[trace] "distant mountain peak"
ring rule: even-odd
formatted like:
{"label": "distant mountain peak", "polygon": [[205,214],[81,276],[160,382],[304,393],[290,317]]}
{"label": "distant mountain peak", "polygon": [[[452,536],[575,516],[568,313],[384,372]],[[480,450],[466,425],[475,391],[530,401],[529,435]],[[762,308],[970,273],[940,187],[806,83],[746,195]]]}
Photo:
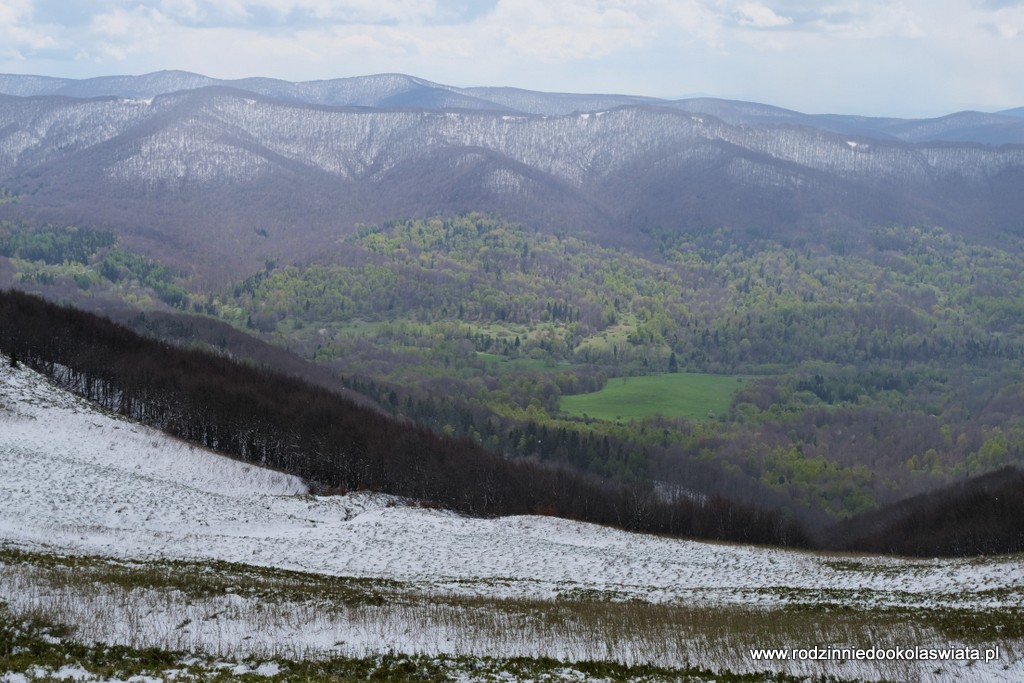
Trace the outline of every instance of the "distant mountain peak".
{"label": "distant mountain peak", "polygon": [[399,72],[296,82],[260,77],[225,80],[181,70],[165,70],[136,76],[116,75],[77,80],[40,76],[0,75],[0,94],[19,96],[59,95],[82,98],[99,97],[144,98],[212,86],[231,88],[289,102],[334,107],[365,107],[387,110],[461,110],[554,116],[610,110],[622,106],[656,106],[712,116],[734,125],[799,125],[842,134],[917,142],[940,141],[976,142],[989,145],[1024,144],[1024,107],[995,113],[961,112],[933,119],[898,119],[829,114],[811,115],[758,102],[702,97],[673,100],[621,94],[544,92],[511,87],[455,87]]}

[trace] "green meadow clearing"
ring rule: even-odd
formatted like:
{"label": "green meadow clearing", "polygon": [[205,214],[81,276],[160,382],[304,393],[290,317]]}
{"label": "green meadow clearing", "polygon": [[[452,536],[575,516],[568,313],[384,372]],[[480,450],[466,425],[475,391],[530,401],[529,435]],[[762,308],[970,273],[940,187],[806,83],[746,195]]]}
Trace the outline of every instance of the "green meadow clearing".
{"label": "green meadow clearing", "polygon": [[658,415],[669,417],[681,417],[699,420],[720,415],[728,410],[732,396],[745,380],[735,376],[691,373],[668,374],[611,379],[601,391],[585,394],[563,396],[560,401],[560,409],[569,415],[615,421],[641,419]]}

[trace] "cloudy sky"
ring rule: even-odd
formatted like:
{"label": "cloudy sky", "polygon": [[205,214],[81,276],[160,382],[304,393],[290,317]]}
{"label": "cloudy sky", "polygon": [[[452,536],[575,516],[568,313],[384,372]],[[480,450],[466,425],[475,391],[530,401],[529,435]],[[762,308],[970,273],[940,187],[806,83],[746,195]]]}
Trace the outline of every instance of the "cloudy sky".
{"label": "cloudy sky", "polygon": [[182,69],[222,78],[268,76],[298,81],[399,71],[450,85],[503,85],[550,91],[615,92],[676,98],[698,94],[760,101],[811,113],[836,112],[873,115],[932,116],[964,109],[996,110],[1024,105],[1024,0],[441,0],[0,0],[0,72],[80,77]]}

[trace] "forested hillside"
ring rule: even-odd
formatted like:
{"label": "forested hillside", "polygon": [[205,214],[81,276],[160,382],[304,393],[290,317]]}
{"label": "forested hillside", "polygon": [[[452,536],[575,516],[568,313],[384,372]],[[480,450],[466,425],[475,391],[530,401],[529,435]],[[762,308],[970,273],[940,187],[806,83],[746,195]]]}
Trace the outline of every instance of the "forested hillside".
{"label": "forested hillside", "polygon": [[799,545],[809,542],[803,530],[776,511],[769,512],[720,497],[666,499],[650,486],[604,482],[567,469],[497,457],[468,440],[438,436],[421,427],[397,421],[331,392],[293,378],[242,365],[202,351],[179,349],[141,337],[103,318],[73,309],[59,307],[21,292],[0,292],[0,350],[14,367],[23,363],[99,405],[183,439],[246,461],[296,474],[322,492],[368,489],[404,496],[421,503],[475,515],[544,514],[590,521],[636,531],[760,543]]}
{"label": "forested hillside", "polygon": [[917,556],[956,555],[987,555],[1024,551],[1024,530],[1019,522],[1024,516],[1024,471],[1009,467],[929,493],[916,496],[887,508],[838,523],[829,532],[829,548]]}
{"label": "forested hillside", "polygon": [[[0,255],[8,257],[7,282],[100,309],[116,304],[164,307],[220,319],[327,367],[348,386],[373,397],[382,408],[443,434],[466,437],[493,453],[549,461],[618,481],[656,483],[665,496],[723,493],[819,521],[845,517],[1024,460],[1024,379],[1021,372],[1024,250],[1018,237],[974,241],[939,228],[882,227],[819,240],[724,228],[692,233],[646,229],[658,252],[646,256],[475,214],[458,217],[392,222],[340,238],[321,258],[288,263],[268,260],[262,269],[221,289],[131,250],[111,233],[9,222],[0,229]],[[186,343],[226,350],[224,339],[184,321],[179,332],[159,331]],[[606,394],[613,406],[628,401],[630,411],[600,408]],[[137,329],[154,332],[150,323],[136,319]]]}
{"label": "forested hillside", "polygon": [[[203,77],[167,74],[135,84],[154,95],[142,97],[127,80],[106,84],[127,88],[126,96],[90,98],[72,83],[48,82],[68,96],[0,97],[0,184],[17,200],[0,202],[0,218],[101,226],[170,267],[194,271],[211,283],[249,275],[269,258],[288,265],[332,252],[339,236],[351,236],[363,224],[483,211],[525,223],[548,234],[560,232],[649,255],[664,236],[688,232],[706,236],[723,226],[827,242],[880,225],[941,225],[959,235],[1020,234],[1024,156],[1018,119],[1002,116],[924,122],[805,116],[760,105],[705,100],[673,103],[611,98],[531,98],[527,93],[456,91],[401,77],[307,88],[263,82],[256,92],[218,85],[202,87]],[[339,99],[318,97],[335,88]],[[11,92],[27,92],[9,82]]]}

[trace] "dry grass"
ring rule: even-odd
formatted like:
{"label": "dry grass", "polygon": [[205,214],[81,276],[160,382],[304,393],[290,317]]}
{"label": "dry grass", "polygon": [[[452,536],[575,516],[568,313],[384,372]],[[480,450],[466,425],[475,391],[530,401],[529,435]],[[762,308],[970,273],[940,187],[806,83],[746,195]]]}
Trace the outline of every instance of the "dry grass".
{"label": "dry grass", "polygon": [[[737,674],[761,671],[768,665],[748,658],[750,648],[811,647],[905,647],[966,642],[990,647],[996,635],[1007,660],[1023,650],[1024,634],[1012,630],[1021,614],[971,616],[951,610],[869,610],[814,603],[783,608],[709,606],[615,601],[598,594],[555,600],[491,598],[428,593],[395,582],[329,577],[222,563],[153,562],[138,563],[1,550],[0,598],[17,614],[71,626],[66,634],[77,643],[98,643],[227,657],[256,657],[302,661],[368,657],[390,652],[446,657],[549,658],[561,662],[598,661],[681,670],[696,667]],[[850,679],[929,680],[917,663],[855,662],[792,662],[773,665],[773,669],[797,676],[831,675]]]}

